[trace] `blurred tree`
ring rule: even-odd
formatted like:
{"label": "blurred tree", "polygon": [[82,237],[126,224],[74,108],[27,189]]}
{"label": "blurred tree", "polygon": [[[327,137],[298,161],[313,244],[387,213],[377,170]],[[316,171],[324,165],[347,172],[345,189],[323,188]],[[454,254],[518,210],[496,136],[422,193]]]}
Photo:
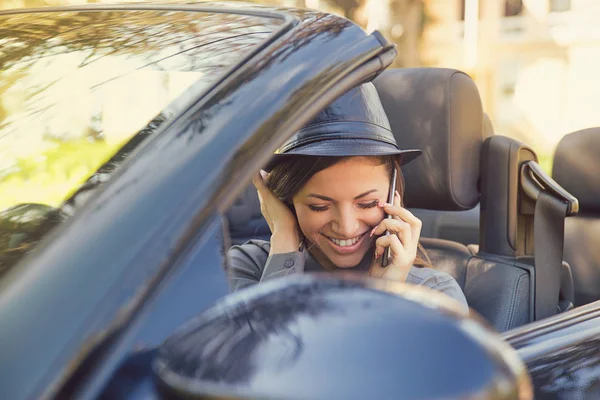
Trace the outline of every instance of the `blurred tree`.
{"label": "blurred tree", "polygon": [[424,26],[427,20],[426,9],[426,0],[328,0],[333,4],[344,11],[344,16],[352,20],[365,29],[372,28],[379,30],[389,41],[398,45],[398,54],[393,67],[413,67],[421,65],[420,52],[420,44]]}
{"label": "blurred tree", "polygon": [[422,36],[427,19],[426,10],[426,5],[424,0],[393,0],[392,5],[392,18],[393,24],[388,35],[394,42],[398,44],[398,56],[395,62],[395,67],[416,67],[421,65],[420,49]]}
{"label": "blurred tree", "polygon": [[427,10],[428,0],[294,0],[290,1],[278,0],[245,0],[257,3],[276,5],[290,5],[290,3],[299,8],[312,8],[342,16],[351,20],[366,30],[370,28],[377,29],[392,43],[398,44],[398,55],[392,67],[413,67],[422,65],[420,50],[422,36],[425,26],[430,20]]}

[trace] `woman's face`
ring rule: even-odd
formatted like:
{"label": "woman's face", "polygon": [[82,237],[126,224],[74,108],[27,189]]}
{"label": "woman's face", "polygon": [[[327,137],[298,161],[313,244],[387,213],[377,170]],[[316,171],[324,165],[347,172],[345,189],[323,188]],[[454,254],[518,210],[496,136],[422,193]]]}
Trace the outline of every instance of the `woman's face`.
{"label": "woman's face", "polygon": [[313,245],[311,252],[320,263],[330,262],[326,267],[351,268],[358,265],[370,248],[375,238],[369,237],[370,231],[385,217],[383,209],[377,206],[378,201],[386,202],[390,183],[387,167],[376,158],[360,157],[353,157],[338,163],[315,174],[293,198],[293,202],[300,227],[309,245]]}

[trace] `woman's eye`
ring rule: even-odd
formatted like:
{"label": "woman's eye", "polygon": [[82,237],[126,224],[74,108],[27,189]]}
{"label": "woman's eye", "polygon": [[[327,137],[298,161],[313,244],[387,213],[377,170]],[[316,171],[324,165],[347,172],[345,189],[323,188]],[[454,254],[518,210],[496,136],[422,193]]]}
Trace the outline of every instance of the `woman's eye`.
{"label": "woman's eye", "polygon": [[311,209],[313,211],[319,212],[326,211],[329,207],[325,205],[325,206],[308,205],[309,209]]}
{"label": "woman's eye", "polygon": [[376,199],[375,201],[368,203],[359,203],[358,206],[360,208],[366,209],[375,207],[377,205],[378,201]]}

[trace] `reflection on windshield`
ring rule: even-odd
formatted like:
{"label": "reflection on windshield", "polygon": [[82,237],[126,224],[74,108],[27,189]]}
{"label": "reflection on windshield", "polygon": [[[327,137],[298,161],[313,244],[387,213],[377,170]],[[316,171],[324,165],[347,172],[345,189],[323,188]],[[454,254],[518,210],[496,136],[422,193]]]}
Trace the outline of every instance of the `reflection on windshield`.
{"label": "reflection on windshield", "polygon": [[61,203],[67,194],[87,178],[95,169],[179,95],[197,81],[207,86],[215,80],[217,73],[237,60],[244,53],[264,39],[267,29],[252,17],[218,14],[113,11],[109,12],[82,12],[7,15],[2,17],[0,66],[0,210],[24,202],[38,202],[55,206]]}
{"label": "reflection on windshield", "polygon": [[[264,40],[280,21],[242,15],[157,11],[95,11],[91,12],[50,12],[26,14],[10,14],[0,17],[0,273],[14,263],[14,254],[24,254],[55,224],[75,213],[98,185],[106,181],[114,171],[143,140],[186,105],[183,94],[193,86],[193,93],[202,93],[233,65]],[[30,215],[35,208],[35,216],[25,221],[25,215]]]}

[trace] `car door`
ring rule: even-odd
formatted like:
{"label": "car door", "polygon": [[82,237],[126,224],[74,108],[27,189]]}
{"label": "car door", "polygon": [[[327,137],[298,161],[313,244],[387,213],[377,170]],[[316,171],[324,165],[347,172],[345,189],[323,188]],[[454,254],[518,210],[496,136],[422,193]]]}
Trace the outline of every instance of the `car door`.
{"label": "car door", "polygon": [[[191,73],[200,64],[200,78],[192,79],[164,113],[157,111],[164,119],[124,160],[110,159],[119,167],[106,169],[109,177],[98,175],[82,204],[66,201],[72,217],[52,227],[11,269],[3,280],[0,295],[0,341],[6,344],[0,364],[1,398],[98,397],[140,342],[150,348],[188,317],[207,307],[227,290],[221,260],[226,238],[219,239],[221,215],[249,180],[252,173],[291,134],[338,95],[379,72],[392,62],[395,52],[379,35],[368,36],[348,20],[314,12],[287,12],[249,7],[222,8],[194,6],[173,7],[136,5],[128,7],[64,8],[5,13],[3,25],[48,26],[50,33],[35,42],[51,55],[79,42],[89,45],[73,65],[80,66],[118,54],[125,38],[132,40],[132,48],[142,52],[137,63],[108,81],[122,82],[148,65],[162,70],[167,64]],[[144,35],[158,42],[149,58]],[[130,105],[129,101],[108,96],[121,108]],[[95,46],[77,39],[86,35],[97,42]],[[194,55],[185,60],[177,57],[189,51]],[[180,46],[180,52],[161,53]],[[164,37],[173,41],[161,46]],[[76,37],[64,37],[76,30]]]}
{"label": "car door", "polygon": [[600,353],[598,349],[600,345],[600,302],[596,302],[544,320],[507,332],[503,336],[517,351],[522,360],[526,363],[534,386],[536,399],[591,399],[600,398]]}

